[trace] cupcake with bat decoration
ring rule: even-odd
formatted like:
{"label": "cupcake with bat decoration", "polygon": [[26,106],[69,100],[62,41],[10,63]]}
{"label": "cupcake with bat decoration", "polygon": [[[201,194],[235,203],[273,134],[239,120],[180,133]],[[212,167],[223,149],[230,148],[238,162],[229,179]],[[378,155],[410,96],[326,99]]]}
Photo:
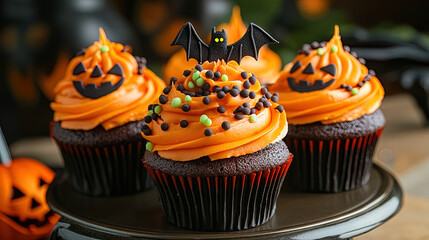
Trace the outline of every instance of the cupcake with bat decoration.
{"label": "cupcake with bat decoration", "polygon": [[65,77],[58,84],[55,89],[55,101],[50,105],[54,113],[54,120],[51,125],[51,135],[61,150],[70,182],[77,190],[90,195],[99,196],[128,194],[142,191],[153,184],[150,178],[141,163],[145,148],[145,143],[140,133],[147,113],[147,107],[162,91],[165,85],[154,73],[145,67],[145,59],[133,56],[122,44],[110,42],[106,37],[104,31],[100,28],[100,39],[91,46],[78,53],[76,57],[70,61]]}
{"label": "cupcake with bat decoration", "polygon": [[279,91],[279,103],[284,106],[288,116],[289,126],[289,132],[285,140],[296,159],[293,167],[290,172],[291,183],[296,187],[310,192],[340,192],[354,189],[368,182],[371,170],[373,151],[385,125],[385,117],[379,108],[384,95],[384,89],[372,70],[368,70],[365,64],[365,60],[361,58],[347,46],[343,47],[339,33],[339,27],[335,25],[335,34],[329,42],[315,42],[304,45],[292,63],[285,66],[274,85],[270,86],[270,90]]}
{"label": "cupcake with bat decoration", "polygon": [[142,130],[143,137],[148,140],[144,163],[156,183],[163,210],[168,221],[180,227],[199,230],[216,231],[241,230],[257,226],[266,222],[273,216],[278,195],[292,158],[286,145],[282,140],[287,132],[286,116],[283,107],[274,102],[274,95],[261,86],[254,74],[244,71],[237,63],[243,56],[258,53],[260,46],[276,41],[258,26],[251,24],[245,38],[229,46],[226,45],[226,35],[224,31],[213,33],[211,45],[205,46],[200,44],[198,36],[189,22],[182,29],[173,44],[183,45],[189,57],[195,58],[202,63],[185,70],[181,76],[173,77],[170,82],[170,86],[164,89],[156,104],[151,105]]}

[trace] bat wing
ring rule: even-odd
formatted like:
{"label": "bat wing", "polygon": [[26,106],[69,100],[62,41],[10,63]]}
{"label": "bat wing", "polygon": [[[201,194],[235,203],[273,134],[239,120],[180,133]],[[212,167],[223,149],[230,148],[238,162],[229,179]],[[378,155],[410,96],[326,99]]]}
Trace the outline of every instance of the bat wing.
{"label": "bat wing", "polygon": [[275,39],[256,24],[250,23],[249,27],[248,27],[247,31],[241,39],[236,42],[232,44],[227,46],[228,54],[227,61],[234,60],[239,64],[241,60],[244,56],[249,56],[253,57],[258,61],[258,54],[261,47],[266,44],[273,43],[277,43],[279,42]]}
{"label": "bat wing", "polygon": [[193,26],[189,21],[182,28],[171,45],[178,45],[182,46],[185,50],[187,55],[187,61],[191,58],[195,59],[200,63],[208,59],[209,46],[201,40]]}

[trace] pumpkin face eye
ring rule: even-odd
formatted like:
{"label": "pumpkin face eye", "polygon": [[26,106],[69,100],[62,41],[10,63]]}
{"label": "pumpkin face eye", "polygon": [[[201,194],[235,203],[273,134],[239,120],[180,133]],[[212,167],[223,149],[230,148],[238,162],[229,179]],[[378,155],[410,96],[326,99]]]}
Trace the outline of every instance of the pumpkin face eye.
{"label": "pumpkin face eye", "polygon": [[337,69],[335,65],[334,64],[330,64],[326,66],[321,68],[320,70],[325,72],[331,75],[331,76],[335,76],[336,75]]}
{"label": "pumpkin face eye", "polygon": [[18,198],[20,198],[24,196],[24,195],[19,189],[14,186],[12,192],[13,190],[12,194],[12,198],[10,199],[14,200]]}

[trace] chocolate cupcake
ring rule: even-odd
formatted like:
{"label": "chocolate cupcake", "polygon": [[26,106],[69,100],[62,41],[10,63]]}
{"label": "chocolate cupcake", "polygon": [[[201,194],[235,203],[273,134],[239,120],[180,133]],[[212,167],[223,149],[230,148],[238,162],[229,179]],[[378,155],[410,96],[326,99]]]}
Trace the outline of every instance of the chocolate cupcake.
{"label": "chocolate cupcake", "polygon": [[338,25],[333,38],[328,42],[305,44],[291,64],[287,64],[274,85],[270,86],[270,90],[279,91],[279,103],[284,106],[288,116],[289,126],[289,132],[285,139],[296,159],[289,176],[291,184],[300,189],[312,192],[339,192],[351,190],[367,183],[370,177],[374,149],[385,125],[385,119],[379,108],[384,95],[384,90],[373,70],[369,70],[364,66],[365,60],[361,58],[347,46],[343,47],[340,38]]}
{"label": "chocolate cupcake", "polygon": [[148,112],[147,108],[155,96],[161,93],[165,85],[154,73],[145,67],[145,60],[130,54],[122,44],[110,42],[106,37],[104,32],[100,28],[100,40],[72,59],[68,66],[65,76],[58,84],[55,89],[55,101],[50,105],[54,113],[54,120],[51,124],[51,136],[55,140],[61,151],[70,183],[79,191],[89,195],[102,196],[129,194],[142,191],[153,186],[153,182],[141,163],[141,159],[144,154],[145,142],[141,135],[141,129],[144,124],[144,118]]}
{"label": "chocolate cupcake", "polygon": [[179,227],[197,230],[216,231],[241,230],[257,226],[269,220],[274,215],[277,198],[292,157],[282,139],[286,135],[287,129],[286,115],[282,107],[272,100],[273,95],[263,88],[253,74],[245,72],[235,61],[226,62],[222,59],[197,65],[193,68],[185,70],[182,75],[171,79],[171,84],[153,107],[159,111],[151,115],[151,119],[142,130],[144,138],[148,140],[144,163],[156,183],[163,211],[168,221]]}

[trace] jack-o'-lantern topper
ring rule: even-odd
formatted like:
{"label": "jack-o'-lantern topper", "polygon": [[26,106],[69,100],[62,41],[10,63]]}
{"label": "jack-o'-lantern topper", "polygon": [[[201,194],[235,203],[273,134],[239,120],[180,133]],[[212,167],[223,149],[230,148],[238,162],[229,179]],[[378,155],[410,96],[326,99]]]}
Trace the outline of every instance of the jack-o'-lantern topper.
{"label": "jack-o'-lantern topper", "polygon": [[225,30],[219,31],[214,27],[212,31],[210,45],[207,45],[198,35],[192,24],[188,22],[182,28],[171,45],[180,45],[185,49],[187,56],[187,60],[194,57],[200,64],[206,61],[212,62],[210,61],[224,60],[227,62],[234,59],[238,64],[244,56],[251,56],[257,60],[259,49],[264,45],[271,43],[277,43],[279,42],[257,25],[251,22],[247,30],[247,31],[241,39],[231,45],[227,45],[227,35]]}
{"label": "jack-o'-lantern topper", "polygon": [[52,211],[47,204],[45,195],[50,182],[54,179],[55,175],[53,171],[39,162],[31,159],[23,158],[14,159],[12,162],[0,128],[0,239],[38,239],[49,236],[52,229],[60,217]]}
{"label": "jack-o'-lantern topper", "polygon": [[362,87],[364,83],[370,80],[375,74],[374,70],[369,70],[364,66],[365,62],[364,58],[359,58],[356,53],[350,50],[350,47],[346,46],[343,47],[339,33],[339,27],[335,25],[335,34],[329,42],[314,42],[310,44],[304,44],[302,48],[299,52],[292,65],[288,66],[288,73],[287,80],[288,86],[292,91],[299,92],[312,92],[326,89],[329,90],[343,88],[355,95],[359,91],[359,87]]}
{"label": "jack-o'-lantern topper", "polygon": [[[134,57],[126,51],[126,47],[121,44],[110,42],[107,38],[102,28],[100,28],[100,39],[87,49],[82,51],[81,56],[75,57],[81,59],[73,68],[72,73],[74,77],[73,84],[76,90],[85,97],[95,99],[105,96],[119,89],[123,84],[125,79],[129,77],[133,73],[134,69],[127,60]],[[137,60],[138,68],[136,74],[142,75],[142,68],[144,68],[145,64],[144,58],[135,57],[135,63]]]}

